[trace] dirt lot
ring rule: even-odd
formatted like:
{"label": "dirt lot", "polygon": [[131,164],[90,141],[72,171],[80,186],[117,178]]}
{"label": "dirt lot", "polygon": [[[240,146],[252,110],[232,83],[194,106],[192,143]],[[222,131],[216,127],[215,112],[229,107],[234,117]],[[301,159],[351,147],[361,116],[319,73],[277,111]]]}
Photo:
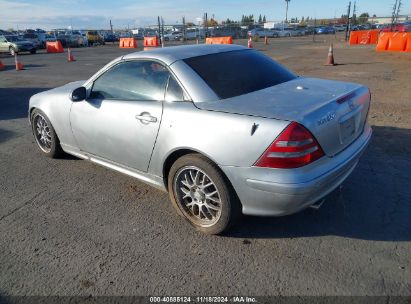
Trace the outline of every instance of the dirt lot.
{"label": "dirt lot", "polygon": [[[26,117],[28,100],[32,94],[76,80],[87,78],[110,60],[130,51],[111,46],[75,49],[76,62],[68,63],[64,54],[20,55],[20,59],[27,69],[19,72],[14,70],[12,57],[0,58],[8,67],[0,74],[0,295],[290,295],[411,295],[411,183],[411,53],[376,53],[373,46],[350,47],[333,36],[318,36],[315,43],[311,37],[284,39],[272,39],[267,47],[261,42],[254,43],[255,47],[302,75],[363,83],[371,88],[372,104],[369,118],[374,130],[372,142],[357,168],[340,191],[333,194],[320,210],[307,210],[296,215],[280,218],[245,217],[239,226],[223,236],[207,236],[197,233],[177,216],[169,203],[167,195],[129,177],[72,157],[56,160],[43,157],[35,146]],[[335,60],[339,65],[332,67],[324,66],[331,39],[334,43]],[[245,40],[235,42],[245,45]]]}

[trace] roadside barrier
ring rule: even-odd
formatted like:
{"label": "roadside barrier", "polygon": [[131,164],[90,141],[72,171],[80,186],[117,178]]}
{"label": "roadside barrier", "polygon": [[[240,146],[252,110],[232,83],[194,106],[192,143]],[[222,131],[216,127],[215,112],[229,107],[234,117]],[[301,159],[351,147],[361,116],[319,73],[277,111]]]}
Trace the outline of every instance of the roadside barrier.
{"label": "roadside barrier", "polygon": [[159,45],[159,41],[157,36],[152,36],[154,37],[144,37],[144,47],[158,47]]}
{"label": "roadside barrier", "polygon": [[231,36],[226,36],[224,37],[210,37],[206,38],[206,44],[233,44],[233,40]]}
{"label": "roadside barrier", "polygon": [[23,64],[18,61],[17,53],[15,53],[15,63],[16,71],[23,70],[24,68]]}
{"label": "roadside barrier", "polygon": [[377,46],[376,47],[376,51],[388,51],[407,52],[411,52],[411,33],[393,32],[385,32],[380,34]]}
{"label": "roadside barrier", "polygon": [[120,48],[137,48],[137,40],[134,38],[120,38],[119,47]]}
{"label": "roadside barrier", "polygon": [[54,42],[46,42],[46,45],[47,53],[64,53],[64,50],[60,41],[56,41]]}
{"label": "roadside barrier", "polygon": [[1,70],[5,69],[5,65],[3,64],[1,60],[0,61],[0,70]]}
{"label": "roadside barrier", "polygon": [[379,32],[379,30],[369,30],[367,31],[352,31],[350,34],[349,44],[351,45],[362,44],[377,44]]}

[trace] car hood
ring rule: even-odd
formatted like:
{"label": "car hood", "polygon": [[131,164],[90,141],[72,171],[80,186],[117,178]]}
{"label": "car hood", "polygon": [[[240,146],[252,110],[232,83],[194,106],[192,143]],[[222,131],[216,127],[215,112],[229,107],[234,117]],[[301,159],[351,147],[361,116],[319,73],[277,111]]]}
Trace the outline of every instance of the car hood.
{"label": "car hood", "polygon": [[87,80],[81,80],[79,81],[71,82],[59,87],[55,88],[45,91],[39,93],[33,96],[34,97],[36,98],[45,96],[46,95],[54,95],[69,94],[75,89],[82,86],[86,81]]}

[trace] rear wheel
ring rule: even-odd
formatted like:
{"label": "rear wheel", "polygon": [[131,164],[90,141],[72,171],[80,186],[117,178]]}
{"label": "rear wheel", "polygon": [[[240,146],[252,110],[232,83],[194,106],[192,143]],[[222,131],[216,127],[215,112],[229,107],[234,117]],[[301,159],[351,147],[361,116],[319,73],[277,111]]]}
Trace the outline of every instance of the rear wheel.
{"label": "rear wheel", "polygon": [[30,51],[31,54],[36,54],[36,49],[33,49],[31,50]]}
{"label": "rear wheel", "polygon": [[35,109],[31,115],[31,121],[32,129],[37,145],[44,154],[52,158],[56,158],[60,156],[64,153],[60,145],[60,143],[56,133],[48,118],[41,110]]}
{"label": "rear wheel", "polygon": [[168,187],[171,201],[179,214],[183,216],[199,231],[209,234],[218,234],[223,232],[235,223],[241,213],[240,204],[231,186],[216,165],[208,159],[198,154],[188,154],[177,160],[171,167],[168,177]]}

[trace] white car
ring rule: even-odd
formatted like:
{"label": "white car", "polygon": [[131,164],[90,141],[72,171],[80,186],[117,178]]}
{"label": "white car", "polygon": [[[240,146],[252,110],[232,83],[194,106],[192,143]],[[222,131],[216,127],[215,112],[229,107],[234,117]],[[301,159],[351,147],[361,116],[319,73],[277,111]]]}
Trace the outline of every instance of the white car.
{"label": "white car", "polygon": [[170,41],[179,40],[182,36],[182,32],[178,31],[174,31],[176,32],[172,32],[170,33],[164,34],[164,40],[166,41]]}
{"label": "white car", "polygon": [[255,37],[265,37],[272,38],[277,37],[279,36],[277,32],[277,31],[266,29],[254,29],[249,31],[248,32],[248,36]]}

